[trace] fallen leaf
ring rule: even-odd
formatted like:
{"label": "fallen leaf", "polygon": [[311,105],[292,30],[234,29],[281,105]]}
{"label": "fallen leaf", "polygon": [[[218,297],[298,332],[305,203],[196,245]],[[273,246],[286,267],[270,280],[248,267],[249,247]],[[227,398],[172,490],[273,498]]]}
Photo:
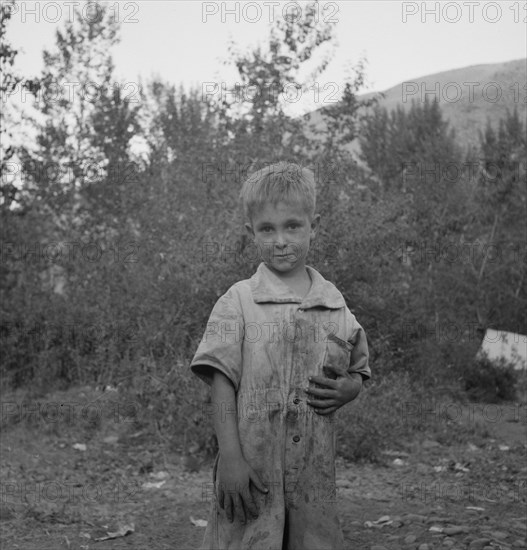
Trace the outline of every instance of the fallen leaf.
{"label": "fallen leaf", "polygon": [[158,489],[162,487],[166,482],[166,480],[162,480],[164,481],[154,482],[146,482],[142,484],[142,488],[147,489]]}
{"label": "fallen leaf", "polygon": [[101,541],[113,539],[123,537],[133,533],[135,529],[134,522],[129,524],[125,524],[118,527],[117,531],[113,532],[107,532],[107,535],[99,538],[95,539],[95,541]]}
{"label": "fallen leaf", "polygon": [[197,527],[207,527],[208,521],[206,520],[200,519],[196,519],[191,516],[189,518],[192,524]]}
{"label": "fallen leaf", "polygon": [[391,517],[386,515],[373,522],[375,524],[391,524],[392,522]]}
{"label": "fallen leaf", "polygon": [[409,453],[403,451],[385,450],[380,453],[386,456],[405,457],[409,457]]}
{"label": "fallen leaf", "polygon": [[153,472],[149,474],[150,476],[151,477],[158,480],[162,480],[168,478],[169,476],[168,472],[164,471],[160,471],[158,472]]}

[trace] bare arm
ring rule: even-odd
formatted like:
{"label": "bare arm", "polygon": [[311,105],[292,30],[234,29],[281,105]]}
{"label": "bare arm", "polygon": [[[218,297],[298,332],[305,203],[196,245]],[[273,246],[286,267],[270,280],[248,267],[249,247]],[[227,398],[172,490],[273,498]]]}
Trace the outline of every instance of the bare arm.
{"label": "bare arm", "polygon": [[218,487],[217,491],[219,506],[224,508],[229,521],[233,521],[233,516],[237,516],[241,523],[245,523],[247,516],[258,517],[258,511],[251,494],[249,486],[251,482],[260,491],[266,493],[267,489],[263,484],[257,474],[244,459],[240,443],[237,423],[236,402],[235,390],[230,380],[222,373],[216,370],[213,377],[212,388],[213,420],[214,427],[218,442],[220,454],[217,473]]}
{"label": "bare arm", "polygon": [[243,458],[239,437],[237,422],[235,390],[231,382],[222,372],[215,370],[212,383],[212,395],[213,425],[217,437],[220,454],[227,460],[235,460]]}

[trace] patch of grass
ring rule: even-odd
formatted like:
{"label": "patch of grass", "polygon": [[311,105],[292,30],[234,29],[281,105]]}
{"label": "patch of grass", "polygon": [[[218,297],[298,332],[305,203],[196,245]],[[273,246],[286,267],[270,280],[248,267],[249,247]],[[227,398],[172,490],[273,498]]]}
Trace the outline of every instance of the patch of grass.
{"label": "patch of grass", "polygon": [[469,440],[476,442],[486,439],[490,436],[487,423],[473,419],[467,423],[466,399],[455,391],[436,391],[431,388],[425,391],[412,385],[409,374],[405,372],[389,374],[367,386],[354,403],[343,408],[339,414],[337,422],[337,452],[346,459],[355,462],[384,462],[383,451],[406,451],[414,440],[433,440],[445,446],[464,444]]}
{"label": "patch of grass", "polygon": [[117,383],[118,392],[121,400],[128,403],[135,408],[134,430],[144,432],[153,436],[169,450],[180,453],[192,449],[194,453],[210,458],[216,453],[216,445],[209,408],[206,403],[210,400],[210,392],[203,382],[191,373],[189,366],[191,360],[181,359],[164,367],[157,362],[146,364],[132,375]]}
{"label": "patch of grass", "polygon": [[411,392],[408,373],[393,373],[384,377],[379,381],[368,383],[354,403],[345,407],[338,413],[337,428],[338,453],[345,458],[352,461],[360,461],[377,462],[381,460],[381,451],[388,449],[400,450],[402,441],[401,437],[408,434],[409,430],[416,427],[416,422],[414,418],[405,416],[407,407],[415,401],[415,396]]}
{"label": "patch of grass", "polygon": [[[114,438],[124,444],[128,441],[148,441],[166,451],[179,454],[188,451],[203,458],[212,458],[218,450],[208,404],[210,397],[209,389],[189,371],[189,360],[183,359],[164,365],[157,361],[143,361],[109,385],[96,387],[82,386],[65,390],[59,389],[47,394],[37,390],[15,390],[9,395],[2,395],[3,411],[1,428],[5,430],[14,425],[23,423],[61,439],[74,432],[75,441],[88,443],[95,438]],[[486,438],[490,436],[486,422],[464,422],[462,411],[468,397],[454,380],[452,387],[425,388],[409,371],[386,372],[367,383],[355,402],[342,408],[336,415],[337,453],[347,460],[358,462],[384,462],[383,451],[407,451],[412,441],[431,439],[443,445],[461,444]],[[514,381],[509,371],[475,363],[464,371],[471,384],[488,389],[484,396],[500,397]],[[495,389],[497,382],[502,390],[499,394]]]}
{"label": "patch of grass", "polygon": [[497,403],[505,401],[515,401],[517,394],[518,375],[513,366],[504,360],[497,362],[492,362],[488,357],[484,356],[467,363],[462,373],[465,391],[472,401],[490,403]]}

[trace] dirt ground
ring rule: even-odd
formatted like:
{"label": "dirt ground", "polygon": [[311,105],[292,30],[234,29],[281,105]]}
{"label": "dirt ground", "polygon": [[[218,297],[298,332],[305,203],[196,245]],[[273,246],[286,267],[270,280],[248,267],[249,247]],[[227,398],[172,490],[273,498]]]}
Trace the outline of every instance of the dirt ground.
{"label": "dirt ground", "polygon": [[[181,550],[199,548],[204,530],[199,520],[206,520],[210,502],[211,462],[202,462],[197,471],[187,471],[175,446],[126,422],[126,414],[100,396],[94,399],[90,389],[80,389],[30,400],[16,396],[2,397],[0,536],[2,549],[41,550],[75,549],[90,550],[122,549]],[[402,450],[386,451],[379,465],[337,462],[337,497],[347,548],[360,550],[429,549],[497,549],[526,548],[527,497],[526,406],[508,405],[469,406],[459,410],[458,421],[483,425],[485,435],[455,446],[444,446],[426,436],[426,429]]]}

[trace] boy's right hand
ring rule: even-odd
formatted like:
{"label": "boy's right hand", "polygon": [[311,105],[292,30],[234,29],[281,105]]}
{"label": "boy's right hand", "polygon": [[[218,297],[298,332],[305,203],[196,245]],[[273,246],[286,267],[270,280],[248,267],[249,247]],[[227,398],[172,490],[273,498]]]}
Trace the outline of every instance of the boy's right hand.
{"label": "boy's right hand", "polygon": [[231,523],[236,516],[244,525],[247,519],[252,519],[258,517],[258,511],[250,490],[251,482],[261,493],[266,493],[269,491],[262,482],[257,474],[242,457],[235,459],[225,460],[220,454],[217,471],[217,495],[220,508],[224,509],[227,517]]}

